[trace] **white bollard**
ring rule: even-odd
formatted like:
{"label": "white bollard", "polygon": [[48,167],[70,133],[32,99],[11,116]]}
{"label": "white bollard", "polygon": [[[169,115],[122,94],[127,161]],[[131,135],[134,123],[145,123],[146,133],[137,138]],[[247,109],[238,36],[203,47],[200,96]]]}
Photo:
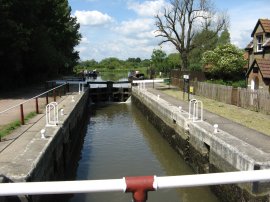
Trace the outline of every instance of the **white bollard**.
{"label": "white bollard", "polygon": [[213,128],[214,126],[214,133],[218,133],[218,124],[214,124]]}
{"label": "white bollard", "polygon": [[41,139],[45,139],[46,138],[45,135],[46,130],[44,129],[43,129],[40,131],[41,135]]}
{"label": "white bollard", "polygon": [[74,96],[72,96],[71,102],[75,102]]}
{"label": "white bollard", "polygon": [[160,98],[160,95],[157,95],[157,100],[161,99]]}
{"label": "white bollard", "polygon": [[180,106],[178,107],[180,112],[182,112],[182,106]]}
{"label": "white bollard", "polygon": [[61,116],[64,116],[64,110],[63,107],[60,111]]}

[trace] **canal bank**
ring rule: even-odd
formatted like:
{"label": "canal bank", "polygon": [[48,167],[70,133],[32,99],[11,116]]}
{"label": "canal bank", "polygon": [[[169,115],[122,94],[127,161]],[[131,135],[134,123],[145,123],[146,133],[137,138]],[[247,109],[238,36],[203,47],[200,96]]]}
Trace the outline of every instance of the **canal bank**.
{"label": "canal bank", "polygon": [[[263,135],[245,128],[242,126],[237,126],[230,122],[208,112],[204,113],[204,121],[200,122],[193,122],[189,119],[188,110],[188,104],[181,102],[163,94],[160,90],[155,89],[141,90],[143,89],[133,88],[132,95],[132,100],[144,113],[149,121],[155,125],[155,126],[168,141],[171,145],[193,168],[198,173],[203,173],[222,172],[248,170],[269,169],[270,162],[269,147],[266,143],[270,138]],[[244,183],[246,184],[213,186],[212,188],[222,201],[269,201],[269,183]],[[219,123],[220,127],[218,132],[214,133],[213,123]],[[178,110],[180,105],[183,110]]]}
{"label": "canal bank", "polygon": [[[38,119],[34,123],[29,125],[25,131],[21,132],[20,136],[19,136],[1,151],[0,160],[1,182],[22,182],[45,181],[66,180],[71,168],[73,167],[75,150],[80,149],[81,142],[83,133],[78,132],[83,128],[84,120],[87,114],[88,107],[89,90],[83,93],[69,93],[58,105],[58,110],[63,109],[65,114],[59,116],[59,123],[53,127],[45,127],[46,123],[46,118],[45,114],[39,114]],[[39,201],[42,199],[38,196],[20,196],[16,197],[1,197],[0,201]],[[45,138],[41,138],[41,130],[45,128]]]}

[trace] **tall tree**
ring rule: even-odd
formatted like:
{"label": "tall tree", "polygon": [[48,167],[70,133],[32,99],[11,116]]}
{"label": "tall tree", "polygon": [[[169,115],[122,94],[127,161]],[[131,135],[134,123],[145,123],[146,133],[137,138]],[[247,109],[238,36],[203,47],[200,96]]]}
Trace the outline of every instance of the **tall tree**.
{"label": "tall tree", "polygon": [[78,44],[81,37],[79,33],[79,25],[74,17],[71,16],[71,10],[68,4],[68,0],[45,0],[41,1],[35,0],[0,0],[0,79],[0,84],[3,80],[4,85],[0,85],[0,89],[11,80],[13,84],[17,81],[19,85],[47,79],[50,76],[56,76],[70,71],[79,58],[78,52],[73,49]]}
{"label": "tall tree", "polygon": [[169,7],[164,9],[163,15],[156,15],[157,37],[162,37],[163,39],[160,44],[167,42],[172,43],[179,52],[181,57],[182,67],[183,70],[187,70],[189,63],[189,55],[192,50],[197,47],[195,43],[192,44],[192,41],[196,33],[200,32],[200,30],[212,30],[215,34],[207,36],[209,40],[217,35],[216,34],[227,24],[227,19],[225,15],[216,15],[214,7],[210,0],[172,0]]}

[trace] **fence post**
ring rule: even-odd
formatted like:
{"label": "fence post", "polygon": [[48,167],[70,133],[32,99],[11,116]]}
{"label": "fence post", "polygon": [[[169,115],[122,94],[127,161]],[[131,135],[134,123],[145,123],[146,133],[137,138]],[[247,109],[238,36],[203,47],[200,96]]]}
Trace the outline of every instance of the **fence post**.
{"label": "fence post", "polygon": [[56,102],[56,97],[55,88],[53,91],[54,102]]}
{"label": "fence post", "polygon": [[24,119],[23,105],[22,103],[20,106],[20,108],[21,122],[22,126],[23,125],[25,124]]}
{"label": "fence post", "polygon": [[38,114],[39,113],[38,100],[38,96],[35,100],[36,108],[36,113]]}
{"label": "fence post", "polygon": [[48,101],[48,93],[46,93],[46,104],[47,106],[49,102]]}

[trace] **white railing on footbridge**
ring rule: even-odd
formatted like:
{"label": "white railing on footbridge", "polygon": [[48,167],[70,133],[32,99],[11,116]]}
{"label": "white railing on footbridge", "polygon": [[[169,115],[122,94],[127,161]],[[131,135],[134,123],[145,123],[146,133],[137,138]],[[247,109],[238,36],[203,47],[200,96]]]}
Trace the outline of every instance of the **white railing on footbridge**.
{"label": "white railing on footbridge", "polygon": [[126,193],[129,192],[133,193],[133,198],[135,202],[143,202],[147,200],[147,195],[148,191],[155,191],[159,189],[180,188],[227,184],[254,182],[270,182],[270,170],[254,170],[252,171],[244,171],[221,173],[201,174],[191,175],[173,176],[163,177],[151,176],[129,177],[125,177],[121,179],[96,180],[74,181],[43,182],[32,182],[10,183],[0,183],[0,196],[29,195],[56,194],[81,193],[104,192],[110,192],[121,191]]}

